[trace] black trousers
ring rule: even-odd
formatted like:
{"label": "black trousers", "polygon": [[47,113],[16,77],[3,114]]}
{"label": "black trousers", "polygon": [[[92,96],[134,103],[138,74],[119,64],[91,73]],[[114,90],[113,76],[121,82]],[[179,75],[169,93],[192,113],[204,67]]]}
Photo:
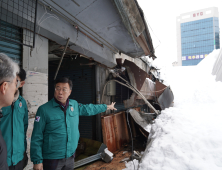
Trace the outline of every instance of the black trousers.
{"label": "black trousers", "polygon": [[74,168],[74,156],[70,156],[72,157],[62,159],[58,159],[54,160],[50,159],[43,159],[43,169],[46,170],[73,170]]}
{"label": "black trousers", "polygon": [[10,166],[9,169],[10,170],[22,170],[27,166],[28,160],[27,153],[25,153],[24,156],[24,158],[19,162],[15,165],[14,166]]}

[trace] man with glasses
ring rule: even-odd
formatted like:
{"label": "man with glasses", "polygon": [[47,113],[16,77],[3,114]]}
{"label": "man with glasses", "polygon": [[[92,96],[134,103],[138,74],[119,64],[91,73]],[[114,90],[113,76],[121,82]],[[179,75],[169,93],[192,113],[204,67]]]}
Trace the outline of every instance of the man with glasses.
{"label": "man with glasses", "polygon": [[[16,75],[19,71],[19,68],[17,64],[12,61],[9,57],[2,53],[0,53],[0,122],[2,118],[3,117],[1,108],[4,107],[11,105],[13,101],[15,92],[16,92],[16,88],[17,82]],[[2,136],[2,133],[0,129],[0,169],[3,170],[8,170],[7,159],[7,151],[5,142]]]}
{"label": "man with glasses", "polygon": [[72,89],[72,81],[67,78],[59,78],[55,83],[55,87],[54,98],[45,104],[39,107],[35,118],[34,127],[31,139],[31,160],[34,165],[34,170],[73,170],[74,166],[74,159],[75,151],[77,147],[80,134],[78,129],[79,123],[79,116],[88,116],[95,115],[99,113],[104,112],[109,109],[116,110],[113,102],[111,105],[101,104],[96,105],[92,104],[83,105],[74,100],[69,99]]}
{"label": "man with glasses", "polygon": [[26,73],[24,69],[20,68],[20,71],[17,77],[18,81],[17,86],[17,90],[14,96],[14,100],[10,106],[2,108],[2,112],[3,116],[0,122],[0,128],[2,131],[2,135],[7,145],[7,161],[9,168],[9,170],[22,170],[27,165],[28,157],[27,159],[26,149],[27,147],[26,134],[28,126],[28,112],[27,105],[25,99],[21,96],[18,88],[22,88],[25,83],[26,75]]}

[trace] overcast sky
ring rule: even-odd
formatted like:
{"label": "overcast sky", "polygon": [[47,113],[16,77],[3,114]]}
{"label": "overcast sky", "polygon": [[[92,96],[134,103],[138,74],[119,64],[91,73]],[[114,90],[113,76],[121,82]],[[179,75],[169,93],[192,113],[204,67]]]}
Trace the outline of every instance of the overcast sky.
{"label": "overcast sky", "polygon": [[[194,11],[211,7],[218,7],[219,15],[219,19],[220,31],[222,28],[222,0],[138,0],[139,5],[143,10],[145,14],[148,24],[151,35],[153,40],[154,48],[156,48],[155,53],[158,59],[155,62],[161,65],[164,64],[172,64],[172,62],[177,60],[177,55],[176,32],[176,17],[181,14]],[[221,38],[222,38],[220,34],[220,44],[222,43]]]}

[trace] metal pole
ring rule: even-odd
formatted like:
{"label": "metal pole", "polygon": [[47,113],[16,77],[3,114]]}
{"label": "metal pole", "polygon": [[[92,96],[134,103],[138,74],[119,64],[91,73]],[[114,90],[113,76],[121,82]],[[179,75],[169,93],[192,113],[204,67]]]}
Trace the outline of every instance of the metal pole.
{"label": "metal pole", "polygon": [[61,58],[56,72],[54,79],[55,81],[56,78],[60,67],[64,56],[69,43],[70,38],[68,38],[67,42],[65,47]]}
{"label": "metal pole", "polygon": [[34,26],[34,32],[33,35],[34,33],[33,42],[33,48],[35,48],[35,43],[36,29],[36,24],[37,16],[37,12],[38,0],[36,0],[36,4],[35,13],[35,19],[34,23],[35,21]]}

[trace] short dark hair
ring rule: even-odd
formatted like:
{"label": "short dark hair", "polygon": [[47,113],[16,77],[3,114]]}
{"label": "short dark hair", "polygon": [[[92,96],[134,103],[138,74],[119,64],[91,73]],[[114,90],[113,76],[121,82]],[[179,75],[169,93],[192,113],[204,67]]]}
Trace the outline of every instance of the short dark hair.
{"label": "short dark hair", "polygon": [[26,79],[26,71],[22,68],[20,68],[20,71],[18,75],[22,82],[23,81]]}
{"label": "short dark hair", "polygon": [[61,78],[56,79],[55,83],[55,87],[57,83],[68,83],[71,90],[72,90],[73,85],[71,80],[69,78],[65,77],[61,77]]}

